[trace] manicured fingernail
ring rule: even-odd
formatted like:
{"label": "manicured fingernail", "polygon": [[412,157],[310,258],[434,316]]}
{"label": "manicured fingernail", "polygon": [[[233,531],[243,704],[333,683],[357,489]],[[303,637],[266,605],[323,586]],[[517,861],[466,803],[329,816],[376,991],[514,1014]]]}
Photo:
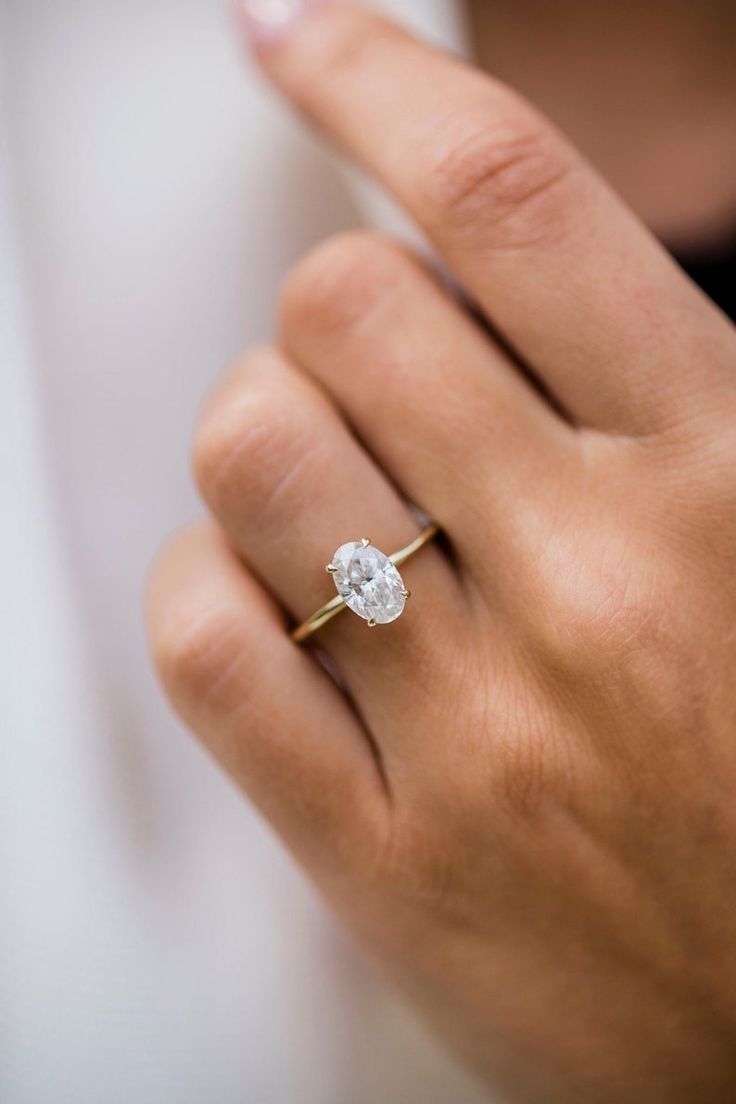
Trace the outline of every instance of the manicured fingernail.
{"label": "manicured fingernail", "polygon": [[258,49],[276,42],[303,15],[310,9],[316,6],[321,0],[235,0],[234,6],[237,19],[250,45]]}

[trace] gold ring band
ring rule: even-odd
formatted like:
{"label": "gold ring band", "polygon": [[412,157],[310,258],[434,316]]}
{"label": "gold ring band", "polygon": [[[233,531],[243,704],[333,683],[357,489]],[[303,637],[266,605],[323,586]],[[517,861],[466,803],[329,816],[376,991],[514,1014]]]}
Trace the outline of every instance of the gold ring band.
{"label": "gold ring band", "polygon": [[[347,608],[345,600],[342,595],[338,594],[321,607],[305,621],[292,631],[291,638],[295,643],[300,644],[329,621]],[[440,528],[434,523],[429,523],[417,536],[412,542],[386,558],[397,568],[435,538]],[[369,543],[366,539],[361,543],[365,546]],[[408,598],[409,592],[404,590],[404,595]],[[331,570],[330,564],[327,570]]]}

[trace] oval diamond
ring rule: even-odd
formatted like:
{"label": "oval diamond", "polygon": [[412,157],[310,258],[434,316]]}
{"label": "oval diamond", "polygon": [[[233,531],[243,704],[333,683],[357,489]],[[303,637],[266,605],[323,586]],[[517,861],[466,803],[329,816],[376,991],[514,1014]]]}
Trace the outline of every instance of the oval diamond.
{"label": "oval diamond", "polygon": [[400,573],[388,557],[374,547],[361,541],[344,543],[336,552],[331,562],[330,569],[337,591],[351,610],[367,621],[377,624],[390,623],[400,616],[405,606],[406,592]]}

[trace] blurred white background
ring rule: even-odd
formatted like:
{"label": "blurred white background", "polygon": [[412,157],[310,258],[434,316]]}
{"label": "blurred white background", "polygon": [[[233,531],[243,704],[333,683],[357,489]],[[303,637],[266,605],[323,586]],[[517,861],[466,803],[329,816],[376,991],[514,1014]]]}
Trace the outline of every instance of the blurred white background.
{"label": "blurred white background", "polygon": [[[0,486],[2,490],[0,672],[0,1096],[4,1104],[174,1104],[412,1104],[454,1104],[478,1099],[381,989],[345,942],[269,832],[169,713],[150,673],[142,628],[141,595],[146,567],[167,534],[200,511],[189,477],[188,454],[193,423],[203,394],[245,345],[269,337],[277,287],[292,261],[323,236],[361,221],[354,194],[331,160],[270,95],[240,56],[224,5],[215,0],[0,0]],[[453,33],[457,14],[450,0],[415,1],[406,12],[441,38]]]}

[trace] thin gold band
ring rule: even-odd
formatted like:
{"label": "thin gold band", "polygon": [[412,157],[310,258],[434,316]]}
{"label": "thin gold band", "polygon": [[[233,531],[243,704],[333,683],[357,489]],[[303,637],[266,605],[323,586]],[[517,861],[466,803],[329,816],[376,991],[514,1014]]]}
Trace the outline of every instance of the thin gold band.
{"label": "thin gold band", "polygon": [[[338,594],[318,610],[291,633],[291,639],[296,643],[302,643],[311,635],[346,608],[343,598]],[[397,568],[406,561],[434,538],[439,531],[439,527],[432,522],[407,546],[392,554],[388,558]]]}

